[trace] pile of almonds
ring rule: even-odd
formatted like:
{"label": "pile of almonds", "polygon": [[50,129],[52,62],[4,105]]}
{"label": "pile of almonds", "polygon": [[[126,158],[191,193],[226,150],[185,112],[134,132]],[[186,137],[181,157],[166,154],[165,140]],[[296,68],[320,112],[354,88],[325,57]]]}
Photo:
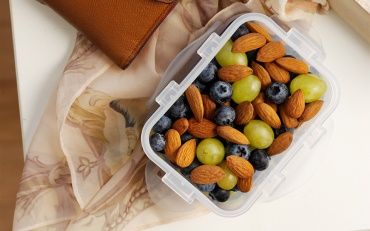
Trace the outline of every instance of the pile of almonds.
{"label": "pile of almonds", "polygon": [[[231,106],[235,109],[235,119],[231,125],[217,125],[214,121],[215,110],[221,105],[215,102],[208,94],[202,94],[199,88],[194,84],[190,85],[184,94],[192,113],[190,118],[185,117],[176,119],[169,130],[165,134],[165,144],[164,153],[168,160],[175,164],[180,168],[186,168],[192,164],[196,158],[197,139],[204,139],[218,136],[222,140],[235,144],[248,145],[250,143],[247,137],[239,128],[248,124],[251,120],[258,119],[263,121],[275,130],[285,126],[286,131],[274,138],[273,142],[266,150],[269,156],[273,156],[283,152],[291,145],[293,138],[292,128],[297,128],[303,123],[313,118],[319,111],[324,103],[321,99],[306,104],[303,90],[297,90],[282,104],[276,104],[267,100],[263,91],[274,82],[289,84],[293,75],[305,74],[309,73],[309,66],[303,61],[290,56],[286,56],[284,44],[279,41],[274,41],[265,28],[259,24],[251,21],[245,24],[251,32],[236,39],[233,44],[232,52],[245,53],[256,51],[255,60],[249,60],[250,67],[243,65],[231,65],[218,68],[217,76],[219,80],[232,84],[252,74],[258,77],[261,83],[261,90],[258,96],[251,102],[246,101],[239,104],[230,101],[221,104]],[[234,155],[225,155],[225,161],[228,168],[238,179],[237,186],[239,191],[248,192],[251,188],[255,169],[247,159]],[[200,184],[215,184],[225,177],[224,169],[216,165],[208,165],[204,164],[192,169],[190,176],[191,183]],[[181,143],[181,134],[190,133],[194,138]]]}

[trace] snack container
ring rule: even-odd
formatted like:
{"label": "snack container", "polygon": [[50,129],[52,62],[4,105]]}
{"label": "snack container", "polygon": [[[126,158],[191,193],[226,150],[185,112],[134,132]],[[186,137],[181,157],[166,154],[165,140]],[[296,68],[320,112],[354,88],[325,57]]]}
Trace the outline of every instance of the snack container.
{"label": "snack container", "polygon": [[[308,37],[302,34],[294,27],[286,31],[270,18],[264,15],[256,13],[249,13],[235,17],[224,23],[216,22],[202,37],[195,41],[182,51],[170,65],[166,72],[163,80],[153,98],[154,106],[143,128],[141,140],[144,151],[150,160],[165,172],[161,180],[183,199],[190,204],[197,200],[216,214],[226,217],[238,216],[244,213],[262,196],[267,197],[273,193],[286,178],[283,171],[291,159],[305,149],[311,149],[325,132],[324,123],[336,107],[339,99],[339,89],[335,78],[322,64],[324,54],[321,48]],[[181,96],[239,27],[249,21],[254,21],[265,26],[269,31],[274,40],[280,40],[286,45],[286,53],[303,60],[310,65],[311,72],[321,77],[327,83],[327,90],[323,98],[324,104],[318,115],[294,131],[294,139],[292,145],[280,155],[272,157],[268,168],[263,171],[256,171],[252,188],[249,193],[234,192],[228,201],[222,203],[213,200],[200,191],[174,168],[172,164],[152,150],[149,140],[152,128],[155,124],[167,111],[177,99]]]}

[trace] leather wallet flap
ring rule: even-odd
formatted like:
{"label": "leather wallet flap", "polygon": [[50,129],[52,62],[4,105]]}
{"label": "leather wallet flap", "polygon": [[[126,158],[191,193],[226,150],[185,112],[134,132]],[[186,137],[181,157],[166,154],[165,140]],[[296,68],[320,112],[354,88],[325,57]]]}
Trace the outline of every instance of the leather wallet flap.
{"label": "leather wallet flap", "polygon": [[173,8],[177,4],[177,0],[84,0],[45,0],[46,3],[82,32],[109,57],[122,68],[127,67],[132,61],[145,44],[152,34]]}
{"label": "leather wallet flap", "polygon": [[172,3],[175,1],[173,0],[157,0],[157,1],[165,3]]}

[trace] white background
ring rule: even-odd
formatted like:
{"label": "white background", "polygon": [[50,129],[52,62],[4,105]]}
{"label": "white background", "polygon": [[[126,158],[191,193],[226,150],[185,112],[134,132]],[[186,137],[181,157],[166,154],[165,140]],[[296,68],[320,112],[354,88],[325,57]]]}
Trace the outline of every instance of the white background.
{"label": "white background", "polygon": [[[326,135],[310,153],[315,160],[309,169],[302,167],[306,174],[293,172],[290,188],[297,189],[273,201],[256,203],[245,215],[232,219],[219,217],[211,214],[150,229],[163,231],[184,230],[251,230],[353,230],[370,229],[370,45],[365,42],[340,19],[334,13],[323,16],[317,16],[312,25],[320,36],[327,56],[324,63],[336,76],[342,89],[340,103],[326,126],[328,130]],[[73,47],[76,31],[67,23],[48,8],[39,4],[35,1],[11,0],[14,40],[16,52],[17,75],[24,147],[26,153],[50,95],[56,86],[66,61]],[[291,163],[303,164],[302,160]]]}

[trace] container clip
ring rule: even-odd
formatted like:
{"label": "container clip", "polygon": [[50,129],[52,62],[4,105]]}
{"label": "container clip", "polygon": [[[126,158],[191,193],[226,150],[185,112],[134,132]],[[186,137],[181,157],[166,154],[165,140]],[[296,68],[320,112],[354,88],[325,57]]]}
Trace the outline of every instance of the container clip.
{"label": "container clip", "polygon": [[299,30],[295,28],[291,28],[287,33],[287,40],[289,41],[295,46],[294,49],[298,50],[304,57],[310,60],[311,59],[322,60],[326,57],[320,46],[312,39],[307,35],[303,35]]}
{"label": "container clip", "polygon": [[326,129],[323,127],[317,127],[307,136],[306,140],[306,144],[309,148],[313,148],[324,134],[326,133]]}
{"label": "container clip", "polygon": [[187,183],[185,178],[181,179],[169,173],[166,173],[162,180],[166,185],[174,191],[182,198],[188,203],[191,204],[194,200],[194,194],[193,189],[186,184]]}
{"label": "container clip", "polygon": [[211,56],[220,43],[220,37],[218,34],[214,33],[212,33],[198,50],[197,52],[199,56],[203,57],[201,58],[206,58]]}
{"label": "container clip", "polygon": [[171,81],[162,91],[156,98],[156,102],[160,105],[162,106],[167,104],[172,101],[173,98],[175,97],[179,90],[179,86],[175,81]]}
{"label": "container clip", "polygon": [[272,175],[266,183],[267,184],[264,184],[264,194],[267,198],[268,197],[274,194],[274,193],[279,187],[286,178],[285,177],[282,173],[277,173],[273,175]]}

